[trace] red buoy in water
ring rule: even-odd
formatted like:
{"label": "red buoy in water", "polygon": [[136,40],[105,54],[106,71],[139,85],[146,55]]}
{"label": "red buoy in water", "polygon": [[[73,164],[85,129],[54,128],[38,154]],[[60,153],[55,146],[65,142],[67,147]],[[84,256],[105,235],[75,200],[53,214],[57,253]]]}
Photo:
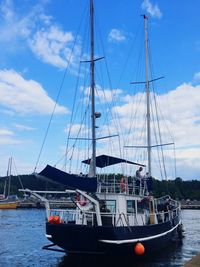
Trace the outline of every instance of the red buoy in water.
{"label": "red buoy in water", "polygon": [[140,255],[139,256],[144,254],[145,250],[145,248],[143,244],[139,242],[135,245],[134,250],[136,255]]}

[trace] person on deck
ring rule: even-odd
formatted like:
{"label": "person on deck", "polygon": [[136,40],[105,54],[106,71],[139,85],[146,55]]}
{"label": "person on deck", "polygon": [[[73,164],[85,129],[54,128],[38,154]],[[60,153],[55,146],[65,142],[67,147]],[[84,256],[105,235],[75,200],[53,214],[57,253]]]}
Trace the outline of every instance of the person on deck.
{"label": "person on deck", "polygon": [[141,173],[143,169],[141,166],[136,172],[136,178],[143,178],[143,175]]}

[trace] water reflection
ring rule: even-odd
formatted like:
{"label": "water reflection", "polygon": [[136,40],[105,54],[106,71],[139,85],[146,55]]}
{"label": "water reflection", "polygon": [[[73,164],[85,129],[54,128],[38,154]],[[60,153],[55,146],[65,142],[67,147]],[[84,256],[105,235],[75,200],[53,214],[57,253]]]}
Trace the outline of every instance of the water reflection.
{"label": "water reflection", "polygon": [[122,267],[126,266],[127,267],[153,267],[157,266],[162,267],[172,266],[179,267],[181,266],[182,258],[182,242],[175,242],[168,247],[168,248],[163,251],[159,251],[157,255],[152,255],[152,257],[134,259],[136,258],[123,258],[119,256],[121,255],[116,255],[116,257],[109,258],[105,256],[85,255],[80,256],[74,255],[64,256],[60,262],[56,267],[66,267],[64,266],[73,267],[101,267],[105,267],[109,266]]}

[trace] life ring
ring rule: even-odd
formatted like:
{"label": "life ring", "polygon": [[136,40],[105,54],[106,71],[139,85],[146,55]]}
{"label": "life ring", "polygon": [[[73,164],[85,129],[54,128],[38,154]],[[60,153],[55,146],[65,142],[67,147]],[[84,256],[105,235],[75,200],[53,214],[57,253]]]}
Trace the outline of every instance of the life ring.
{"label": "life ring", "polygon": [[79,205],[84,206],[88,203],[87,202],[86,198],[80,195],[80,193],[77,193],[76,201]]}
{"label": "life ring", "polygon": [[120,188],[121,192],[125,192],[126,188],[125,179],[123,176],[120,181]]}

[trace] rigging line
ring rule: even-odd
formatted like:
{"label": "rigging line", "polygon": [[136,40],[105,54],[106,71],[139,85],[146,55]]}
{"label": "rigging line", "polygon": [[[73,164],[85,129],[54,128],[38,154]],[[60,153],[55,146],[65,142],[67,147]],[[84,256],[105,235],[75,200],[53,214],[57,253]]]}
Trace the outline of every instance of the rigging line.
{"label": "rigging line", "polygon": [[20,175],[18,173],[16,165],[14,160],[13,158],[13,163],[15,170],[16,173],[20,183],[22,189],[24,189]]}
{"label": "rigging line", "polygon": [[130,51],[133,51],[133,47],[135,44],[135,40],[136,40],[139,33],[140,29],[142,25],[142,20],[139,24],[138,28],[136,32],[136,36],[135,34],[134,39],[132,42],[132,44],[129,50],[129,53],[127,55],[127,59],[126,57],[125,63],[122,69],[121,76],[120,74],[119,79],[117,83],[117,87],[119,87],[123,76],[126,70],[130,56],[129,55],[131,54]]}
{"label": "rigging line", "polygon": [[[170,136],[174,143],[174,135],[170,130],[169,126],[166,122],[165,117],[163,114],[162,110],[160,109],[158,105],[157,106],[157,107],[159,111],[160,116],[165,124],[165,126],[167,129]],[[150,59],[149,63],[151,64],[150,70],[151,68],[151,77],[155,77],[153,69],[154,69],[153,66],[153,62],[151,53],[151,49],[149,49],[149,53]],[[153,83],[153,91],[156,95],[155,86],[154,86],[155,84]],[[163,78],[164,77],[161,77],[157,79]],[[169,104],[166,106],[169,107]],[[169,111],[168,114],[171,114]]]}
{"label": "rigging line", "polygon": [[[154,103],[156,115],[157,121],[158,132],[160,144],[162,144],[162,138],[161,134],[160,123],[158,113],[158,106],[157,101],[155,95],[155,90],[153,95],[154,101]],[[160,147],[161,155],[162,163],[164,171],[164,176],[167,181],[167,173],[165,164],[164,155],[163,147],[162,146]]]}
{"label": "rigging line", "polygon": [[[73,104],[72,113],[70,123],[70,130],[74,122],[74,118],[75,119],[78,112],[79,106],[78,104],[77,108],[75,112],[75,106],[77,95],[79,84],[80,78],[81,68],[81,64],[79,64],[78,78],[77,81],[75,88],[75,92]],[[68,140],[71,133],[71,131],[68,132],[68,136],[67,140]],[[67,143],[66,149],[66,153],[67,155],[68,145]],[[84,90],[82,90],[82,97],[83,99],[84,91]],[[83,55],[83,51],[82,49],[81,58]],[[85,72],[84,77],[86,77],[86,69]],[[85,88],[86,87],[84,83],[83,88]]]}
{"label": "rigging line", "polygon": [[[160,125],[158,113],[158,109],[157,100],[155,96],[156,94],[154,85],[154,81],[151,85],[153,90],[151,92],[151,97],[153,94],[153,101],[152,99],[151,105],[152,115],[154,126],[154,134],[156,142],[156,144],[162,144],[162,140],[161,133]],[[165,179],[167,179],[167,174],[164,159],[164,155],[162,145],[159,149],[159,147],[157,147],[158,160],[160,169],[160,173],[163,180],[163,174],[162,167],[163,165],[164,175]],[[153,68],[151,65],[151,75],[153,81]],[[155,111],[155,116],[154,118],[153,107],[152,102],[154,103]],[[157,136],[156,128],[158,129],[158,132],[159,142]],[[150,64],[152,65],[152,63],[150,60]],[[161,156],[160,154],[161,152]],[[162,161],[162,165],[161,163]],[[149,50],[150,52],[150,49]]]}
{"label": "rigging line", "polygon": [[[135,113],[132,119],[131,120],[136,123],[134,124],[135,125],[131,124],[129,129],[128,134],[130,136],[131,132],[136,132],[137,134],[136,138],[133,134],[133,136],[134,140],[138,140],[136,139],[142,140],[143,138],[142,139],[143,134],[145,131],[146,119],[140,121],[144,121],[142,128],[142,130],[140,131],[136,130],[136,124],[137,124],[135,119],[133,118],[136,118],[137,114],[140,116],[140,112],[138,112],[140,109],[141,103],[142,105],[142,100],[144,96],[144,94],[140,94],[140,99],[137,100],[139,100],[137,106],[135,108]],[[137,158],[137,156],[139,149],[137,149],[135,150],[135,154],[134,158]],[[129,143],[130,142],[128,138],[129,138],[128,136],[126,142],[127,143]],[[144,117],[145,119],[145,115],[143,115]],[[131,126],[133,125],[133,127]]]}
{"label": "rigging line", "polygon": [[11,168],[12,162],[12,158],[13,157],[9,158],[8,164],[7,175],[8,183],[7,196],[10,194],[10,190],[11,176]]}
{"label": "rigging line", "polygon": [[[97,89],[97,86],[96,89],[96,93],[99,97],[100,101],[100,105],[101,103],[103,107],[103,103],[104,104],[108,107],[108,111],[109,109],[111,115],[112,115],[112,111],[111,113],[112,108],[109,102],[110,101],[106,101],[107,99],[106,94],[103,86],[102,89],[103,95],[105,100],[101,101],[101,98]],[[109,135],[111,135],[111,131],[109,126],[108,119],[109,119],[108,116],[105,116],[104,120],[105,121],[101,124],[105,126],[106,124],[108,127],[108,131]],[[108,91],[111,93],[111,101],[114,97],[112,96],[114,95],[112,90]],[[111,144],[112,146],[112,143]]]}
{"label": "rigging line", "polygon": [[176,147],[174,142],[174,171],[175,177],[174,178],[178,177],[177,176],[177,169],[176,156]]}
{"label": "rigging line", "polygon": [[[86,121],[86,115],[88,112],[89,107],[89,103],[87,103],[85,112],[81,112],[82,115],[83,113],[83,119],[82,117],[81,125],[78,132],[77,136],[79,136],[83,126],[84,121]],[[88,49],[89,46],[88,42],[84,41],[86,40],[86,34],[87,36],[89,35],[89,31],[87,27],[85,29],[84,36],[84,40],[83,38],[85,46],[86,48],[87,46],[87,49],[82,49],[87,51],[90,49]],[[71,159],[73,155],[75,150],[75,146],[78,140],[77,138],[74,143],[72,152],[71,157]],[[88,60],[83,60],[85,61],[81,61],[81,63],[86,62],[91,62]],[[84,75],[86,78],[87,71],[86,67],[85,69],[85,75]],[[86,81],[83,87],[84,88],[90,88],[86,86]],[[87,91],[83,89],[82,92],[83,96],[85,91],[86,93]],[[89,10],[87,13],[87,17],[91,17],[89,15]],[[76,112],[78,112],[79,106],[77,106],[77,108]],[[85,130],[85,134],[87,134],[87,131],[88,133],[89,135],[89,133],[87,130],[86,132]],[[87,99],[85,100],[89,101],[89,99],[87,96]],[[86,149],[84,150],[85,152],[86,154]],[[90,23],[86,24],[89,25],[89,24]],[[87,39],[89,39],[88,37]],[[86,95],[88,96],[90,95]],[[82,106],[83,108],[83,105]]]}
{"label": "rigging line", "polygon": [[[73,54],[75,47],[76,42],[77,44],[78,36],[78,31],[77,31],[71,51],[69,58],[67,61],[67,65],[64,72],[63,79],[62,77],[61,82],[56,99],[54,107],[51,115],[50,118],[46,131],[43,142],[42,143],[41,149],[40,149],[39,153],[34,170],[35,173],[38,166],[39,161],[44,147],[47,137],[50,127],[55,111],[57,106],[61,91],[64,84],[64,81],[66,76],[69,72],[69,68]],[[80,23],[78,28],[79,30],[82,22],[82,20],[81,19],[81,23]]]}
{"label": "rigging line", "polygon": [[[130,133],[132,130],[132,128],[134,132],[136,128],[136,124],[137,125],[135,118],[136,118],[137,114],[139,114],[138,110],[140,110],[139,108],[135,107],[135,113],[133,112],[134,106],[134,101],[132,104],[132,112],[130,112],[131,114],[130,122],[132,121],[132,123],[130,123],[130,126],[127,137],[127,139],[125,140],[125,144],[126,143],[128,139],[128,135],[130,135]],[[140,72],[140,76],[141,74],[143,70],[143,68],[139,67],[140,65],[141,60],[140,60],[142,56],[141,57],[142,53],[142,49],[139,54],[140,54],[138,58],[137,65],[137,72],[136,77],[138,77]],[[140,91],[134,90],[136,91],[132,93],[132,97],[134,97],[134,100],[138,107],[139,107],[141,102],[142,96],[142,94],[140,100],[141,101],[137,101],[137,99],[139,96],[138,92]],[[137,98],[135,97],[133,96],[137,96]],[[136,86],[132,87],[135,88],[135,87]]]}
{"label": "rigging line", "polygon": [[[75,149],[76,144],[78,140],[78,138],[76,138],[72,146],[72,151],[70,159],[71,160],[73,156]],[[86,113],[87,115],[87,110],[86,110],[83,117],[81,124],[81,125],[78,131],[77,135],[78,137],[80,133],[82,128],[83,122],[85,119]],[[89,107],[90,106],[86,107],[89,108]]]}
{"label": "rigging line", "polygon": [[[140,112],[138,112],[140,109],[140,105],[141,107],[142,100],[144,96],[144,94],[138,94],[137,93],[137,98],[139,98],[137,101],[136,97],[134,97],[135,105],[135,112],[131,112],[131,116],[130,120],[131,124],[130,122],[130,127],[128,131],[128,135],[130,135],[131,132],[135,132],[137,123],[136,122],[137,113],[139,117],[140,116]],[[132,105],[132,111],[134,106],[134,101]],[[128,140],[129,138],[127,137],[126,143],[130,141]],[[144,91],[142,92],[144,93]],[[139,97],[140,95],[140,99]]]}
{"label": "rigging line", "polygon": [[[67,160],[67,156],[69,143],[69,138],[71,133],[72,127],[73,118],[75,106],[75,103],[77,95],[79,80],[78,78],[77,81],[75,88],[75,93],[73,101],[72,109],[72,113],[70,121],[70,127],[68,132],[67,141],[65,153],[64,158],[65,156],[65,162],[63,167],[66,171]],[[78,76],[79,78],[80,70],[80,65],[79,63]]]}
{"label": "rigging line", "polygon": [[[157,154],[158,160],[158,164],[160,171],[161,178],[163,179],[163,174],[161,160],[162,156],[160,156],[160,148],[158,147],[156,147]],[[156,121],[154,117],[154,113],[152,112],[151,111],[152,116],[152,120],[154,125],[154,129],[156,129],[156,125],[157,126],[155,122]],[[157,137],[156,130],[154,131],[154,135],[156,142],[157,145],[159,143]],[[153,109],[152,104],[151,105],[151,109]],[[160,142],[161,144],[161,139]]]}
{"label": "rigging line", "polygon": [[[105,60],[104,63],[105,61],[106,70],[109,86],[111,88],[112,88],[112,84],[109,71],[108,65],[107,63],[105,50],[103,44],[102,37],[100,29],[98,22],[97,24],[99,32],[100,39],[101,43],[101,49],[102,49]],[[119,134],[120,127],[118,125],[117,120],[115,115],[114,117],[112,111],[111,113],[110,113],[113,120],[114,126]],[[120,155],[122,155],[121,147],[122,148],[121,144],[121,140],[120,136],[118,136],[119,148]],[[109,103],[107,103],[108,108],[111,112],[112,108],[112,105]],[[112,103],[114,103],[114,95],[111,90]],[[105,96],[105,92],[103,88],[102,90]],[[108,121],[108,119],[106,116],[106,120]],[[110,133],[110,129],[108,127],[108,129]],[[100,78],[100,80],[101,80],[103,81],[104,80]],[[102,73],[101,71],[101,75],[102,77]],[[96,26],[95,29],[97,28]],[[113,105],[114,107],[114,104]]]}
{"label": "rigging line", "polygon": [[[82,112],[83,114],[82,119],[80,123],[80,127],[78,131],[77,136],[78,137],[83,126],[83,123],[86,117],[87,112],[88,114],[89,106],[89,99],[87,99],[88,102],[86,104],[86,108],[84,112]],[[84,94],[84,90],[83,89],[82,94]],[[75,142],[79,139],[75,139],[76,141]],[[84,87],[85,89],[85,86]],[[89,95],[88,96],[89,98]]]}
{"label": "rigging line", "polygon": [[[163,176],[162,166],[161,165],[160,158],[161,157],[157,156],[155,158],[154,153],[152,153],[152,159],[155,164],[155,167],[159,170],[159,174],[162,181],[164,177]],[[158,151],[157,152],[158,154]]]}
{"label": "rigging line", "polygon": [[[117,119],[116,113],[112,114],[111,115],[112,119],[113,117],[113,121],[115,124],[115,126],[118,132],[120,132],[119,129],[122,130],[123,128],[124,127],[120,127],[120,121],[118,117]],[[121,144],[121,136],[118,137],[119,141],[120,153],[122,156],[122,148],[123,146]],[[110,77],[107,64],[107,61],[105,61],[106,65],[107,74],[110,82],[111,88],[112,88]],[[112,94],[112,100],[113,106],[116,106],[116,100],[113,96]],[[135,38],[136,40],[139,30],[140,26],[139,28],[138,26],[138,30],[136,35]],[[127,65],[128,60],[128,56],[127,58],[126,65]],[[122,74],[121,72],[121,76],[122,78]],[[134,44],[134,42],[131,43]],[[121,81],[117,82],[120,83],[120,82]],[[125,71],[125,66],[124,69]],[[104,51],[104,48],[103,49]],[[105,52],[104,53],[105,55]],[[123,136],[123,133],[122,134]]]}
{"label": "rigging line", "polygon": [[[99,34],[98,36],[100,36],[101,46],[105,60],[104,62],[105,62],[106,71],[108,79],[108,83],[110,88],[111,89],[113,88],[112,84],[109,70],[108,65],[106,58],[106,54],[105,49],[103,43],[102,35],[100,29],[98,22],[98,19],[97,22],[97,26],[99,26],[95,28],[98,28]],[[111,111],[111,118],[113,118],[113,122],[116,129],[118,133],[120,128],[118,124],[119,124],[119,119],[118,121],[115,113],[115,117]],[[118,136],[119,148],[120,155],[122,155],[121,147],[122,147],[120,143],[121,143],[121,139],[120,136]],[[117,106],[116,105],[114,94],[112,94],[112,90],[111,90],[111,94],[113,106]],[[108,105],[107,103],[109,110],[110,108],[110,112],[112,109],[112,105],[108,103]]]}
{"label": "rigging line", "polygon": [[[153,97],[154,101],[153,101],[155,109],[157,121],[157,125],[159,138],[160,143],[162,144],[162,138],[161,134],[160,123],[158,113],[158,107],[157,100],[155,96],[156,95],[155,88],[154,84],[156,83],[152,82],[152,89]],[[164,173],[165,179],[167,179],[167,175],[165,163],[164,158],[164,153],[163,148],[161,145],[160,150],[157,147],[158,157],[159,155],[159,150],[160,152],[161,151],[162,166],[163,166]],[[154,75],[153,67],[152,54],[151,56],[150,41],[149,43],[149,54],[150,58],[149,62],[150,66],[152,80],[155,81],[155,79],[153,79]],[[154,132],[155,136],[156,138],[156,132]],[[161,166],[160,165],[160,170],[162,170]],[[159,158],[159,162],[160,162],[160,158]],[[162,114],[162,112],[159,113]],[[162,176],[162,171],[161,174]],[[153,108],[152,109],[153,111]],[[156,139],[157,141],[157,138]]]}
{"label": "rigging line", "polygon": [[[159,118],[158,113],[158,107],[157,100],[155,96],[156,95],[154,86],[154,82],[152,85],[153,91],[153,97],[154,101],[153,101],[155,109],[156,117],[157,121],[157,125],[159,138],[160,144],[162,144],[162,140],[161,131]],[[164,153],[162,145],[160,148],[161,154],[162,163],[164,172],[165,179],[167,179],[167,175],[165,163],[164,158]],[[155,134],[156,136],[156,131]]]}
{"label": "rigging line", "polygon": [[[143,63],[144,52],[143,54],[143,50],[141,47],[137,62],[137,66],[136,69],[137,71],[136,76],[136,80],[138,80],[137,76],[138,77],[143,77],[144,69],[141,63],[142,61]],[[131,117],[130,121],[133,121],[135,124],[135,125],[131,124],[130,123],[129,134],[133,128],[133,132],[136,127],[136,120],[135,120],[137,113],[139,114],[139,112],[136,111],[141,109],[138,109],[140,108],[135,107],[135,115],[134,112],[131,112]],[[139,90],[140,88],[136,89],[135,89],[131,96],[137,96],[138,99],[139,95]],[[138,106],[139,107],[141,104],[142,94],[140,100],[141,101],[137,101],[136,97],[133,98]],[[132,111],[134,106],[134,101],[132,105]],[[132,85],[131,88],[136,88],[136,85],[133,87]],[[145,88],[144,87],[143,90],[143,94],[145,90]]]}

